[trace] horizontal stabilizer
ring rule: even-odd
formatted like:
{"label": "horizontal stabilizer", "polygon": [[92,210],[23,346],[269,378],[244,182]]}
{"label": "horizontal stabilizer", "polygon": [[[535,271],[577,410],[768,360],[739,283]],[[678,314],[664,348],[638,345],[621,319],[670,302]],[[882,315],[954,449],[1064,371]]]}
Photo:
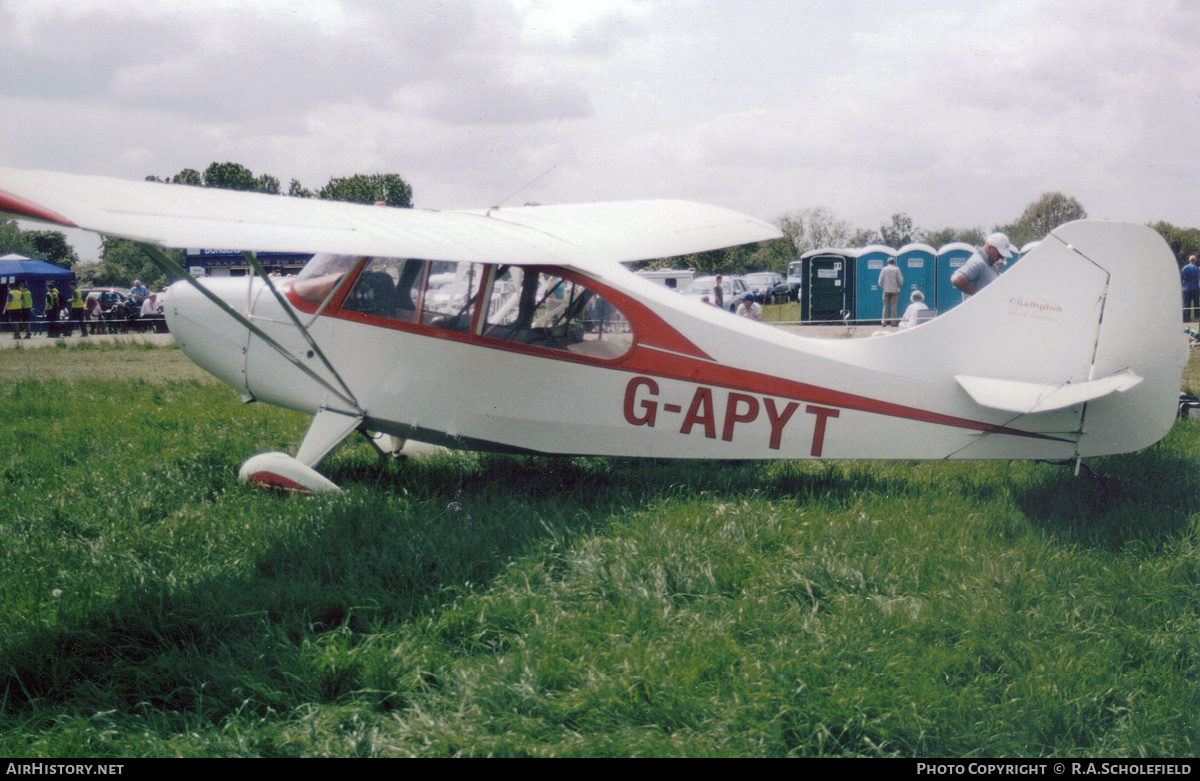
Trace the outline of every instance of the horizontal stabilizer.
{"label": "horizontal stabilizer", "polygon": [[1095,380],[1078,383],[1046,384],[959,375],[954,378],[976,403],[992,409],[1027,414],[1046,412],[1063,409],[1107,396],[1113,393],[1127,391],[1142,382],[1143,378],[1126,369]]}

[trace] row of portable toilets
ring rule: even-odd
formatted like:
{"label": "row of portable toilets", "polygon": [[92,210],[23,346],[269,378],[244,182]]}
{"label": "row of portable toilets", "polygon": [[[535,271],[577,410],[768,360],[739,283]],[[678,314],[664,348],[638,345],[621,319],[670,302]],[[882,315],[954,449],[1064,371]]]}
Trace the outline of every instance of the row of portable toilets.
{"label": "row of portable toilets", "polygon": [[[879,274],[890,258],[895,258],[905,280],[898,304],[901,315],[909,303],[912,291],[921,290],[927,304],[942,314],[961,303],[964,295],[949,282],[952,274],[968,260],[977,248],[965,243],[955,242],[937,249],[922,243],[909,244],[897,250],[883,245],[870,245],[861,249],[821,249],[808,252],[789,265],[788,280],[790,285],[800,284],[801,321],[881,322],[882,316],[882,292],[878,283]],[[1038,242],[1030,242],[1006,261],[1009,267],[1034,248]]]}

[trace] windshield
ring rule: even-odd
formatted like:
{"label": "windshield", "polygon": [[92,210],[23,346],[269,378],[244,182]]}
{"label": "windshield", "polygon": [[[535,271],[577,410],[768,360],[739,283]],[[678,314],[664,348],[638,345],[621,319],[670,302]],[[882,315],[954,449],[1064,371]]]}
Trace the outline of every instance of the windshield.
{"label": "windshield", "polygon": [[310,304],[319,305],[325,302],[336,286],[355,265],[360,260],[360,256],[348,255],[316,254],[303,268],[293,284],[293,289],[301,299]]}
{"label": "windshield", "polygon": [[[339,306],[344,312],[373,319],[395,321],[443,329],[606,360],[620,358],[633,347],[633,330],[621,312],[581,278],[543,268],[411,259],[373,258],[368,262]],[[317,269],[311,278],[298,281],[297,286],[339,276],[343,264],[330,262]]]}
{"label": "windshield", "polygon": [[494,282],[491,303],[487,314],[484,334],[489,337],[604,359],[619,358],[631,349],[633,342],[632,328],[622,313],[607,300],[579,282],[539,268],[501,267]]}

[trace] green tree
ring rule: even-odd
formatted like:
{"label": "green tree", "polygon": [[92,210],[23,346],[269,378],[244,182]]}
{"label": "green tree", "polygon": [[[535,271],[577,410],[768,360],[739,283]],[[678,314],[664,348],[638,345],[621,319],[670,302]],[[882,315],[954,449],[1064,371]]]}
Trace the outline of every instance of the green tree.
{"label": "green tree", "polygon": [[362,203],[384,202],[387,206],[410,208],[412,205],[412,187],[397,174],[376,174],[370,175],[357,174],[344,178],[332,178],[317,194],[319,198]]}
{"label": "green tree", "polygon": [[787,266],[795,257],[794,244],[785,237],[775,240],[763,242],[750,246],[746,258],[746,272],[771,270],[786,275]]}
{"label": "green tree", "polygon": [[924,240],[926,233],[915,226],[911,217],[905,213],[896,213],[892,215],[890,224],[881,225],[879,232],[881,243],[895,249],[899,249],[908,244]]}
{"label": "green tree", "polygon": [[924,240],[936,249],[953,242],[963,242],[975,246],[982,246],[986,237],[982,230],[978,228],[946,228],[927,234]]}
{"label": "green tree", "polygon": [[[89,282],[96,285],[130,287],[135,279],[139,279],[151,289],[157,289],[166,285],[167,277],[133,241],[117,237],[103,235],[99,263],[92,269],[88,269]],[[178,263],[183,264],[183,253],[178,250],[167,251]]]}
{"label": "green tree", "polygon": [[858,228],[852,233],[847,241],[842,246],[853,248],[859,248],[874,244],[881,244],[883,240],[878,231],[871,229]]}
{"label": "green tree", "polygon": [[25,232],[25,236],[30,244],[32,253],[36,257],[66,269],[71,269],[80,261],[74,249],[67,241],[66,235],[60,231],[38,230]]}
{"label": "green tree", "polygon": [[1177,263],[1181,268],[1189,256],[1200,253],[1200,229],[1192,228],[1182,228],[1163,221],[1159,221],[1149,225],[1163,237],[1176,257]]}
{"label": "green tree", "polygon": [[203,172],[203,186],[208,187],[246,191],[253,191],[257,189],[256,180],[252,172],[241,164],[229,162],[223,163],[214,162]]}
{"label": "green tree", "polygon": [[14,253],[28,256],[33,253],[30,243],[14,219],[0,218],[0,255]]}
{"label": "green tree", "polygon": [[[314,197],[362,203],[373,203],[381,201],[391,206],[412,207],[412,187],[397,174],[376,173],[371,175],[357,174],[347,177],[333,177],[319,192],[314,193],[296,179],[291,179],[286,194],[293,197]],[[166,179],[151,175],[146,177],[147,181],[161,182],[276,194],[282,194],[280,180],[269,174],[256,175],[246,166],[232,162],[219,163],[213,162],[202,173],[189,167]]]}
{"label": "green tree", "polygon": [[177,184],[182,184],[194,186],[203,186],[203,177],[200,172],[190,168],[186,168],[181,171],[172,177],[171,182]]}
{"label": "green tree", "polygon": [[266,193],[280,195],[280,183],[278,179],[268,174],[263,174],[255,179],[255,187],[256,191]]}
{"label": "green tree", "polygon": [[[276,194],[280,194],[280,182],[276,177],[266,174],[257,177],[247,168],[240,164],[231,162],[221,163],[213,162],[204,172],[202,176],[203,186],[209,187]],[[195,173],[186,169],[171,181],[175,181],[186,174]],[[180,183],[193,183],[188,180]]]}
{"label": "green tree", "polygon": [[292,197],[297,197],[308,198],[315,197],[313,193],[302,185],[298,180],[293,178],[290,183],[287,194]]}
{"label": "green tree", "polygon": [[195,186],[203,186],[203,178],[202,174],[194,169],[187,168],[167,179],[154,175],[146,175],[145,180],[150,182],[180,184]]}
{"label": "green tree", "polygon": [[795,256],[814,249],[845,246],[849,243],[851,235],[849,224],[824,207],[815,207],[787,214],[777,220],[784,237],[790,242]]}
{"label": "green tree", "polygon": [[1067,222],[1087,218],[1087,213],[1078,201],[1059,192],[1047,192],[1028,205],[1016,222],[1000,228],[1014,244],[1019,247],[1031,241],[1041,240],[1055,228]]}
{"label": "green tree", "polygon": [[164,178],[154,175],[146,175],[145,181],[160,183],[185,184],[195,186],[203,186],[202,174],[194,169],[187,168],[169,178]]}

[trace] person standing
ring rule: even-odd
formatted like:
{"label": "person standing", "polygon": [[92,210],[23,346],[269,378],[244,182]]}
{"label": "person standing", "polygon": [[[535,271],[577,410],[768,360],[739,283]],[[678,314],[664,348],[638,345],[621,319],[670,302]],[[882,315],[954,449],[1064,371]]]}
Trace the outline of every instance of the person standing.
{"label": "person standing", "polygon": [[55,337],[59,335],[59,330],[58,317],[60,306],[60,295],[56,286],[51,282],[47,282],[46,286],[45,307],[45,314],[47,325],[45,334],[49,337]]}
{"label": "person standing", "polygon": [[878,282],[882,292],[883,309],[882,316],[882,326],[886,327],[898,321],[899,316],[898,309],[898,298],[904,283],[904,278],[895,258],[888,258],[887,263],[880,272]]}
{"label": "person standing", "polygon": [[149,295],[149,289],[142,283],[140,279],[135,279],[133,285],[130,290],[130,295],[139,307],[144,299]]}
{"label": "person standing", "polygon": [[997,278],[1003,265],[997,263],[1011,255],[1011,243],[1004,233],[997,232],[990,235],[981,249],[976,251],[963,266],[956,270],[951,277],[951,284],[964,294],[964,299],[973,295]]}
{"label": "person standing", "polygon": [[57,319],[57,312],[61,305],[60,294],[58,289],[53,283],[47,283],[46,302],[46,314],[48,319]]}
{"label": "person standing", "polygon": [[1183,296],[1183,322],[1191,322],[1194,315],[1200,319],[1200,295],[1200,262],[1195,254],[1189,256],[1188,263],[1181,269],[1181,281]]}
{"label": "person standing", "polygon": [[719,273],[715,278],[715,283],[713,293],[713,304],[719,308],[724,309],[724,301],[723,278]]}
{"label": "person standing", "polygon": [[10,324],[14,335],[13,339],[20,339],[20,317],[23,304],[23,296],[18,286],[14,285],[9,288],[7,293],[5,305],[5,318]]}
{"label": "person standing", "polygon": [[25,339],[31,339],[31,324],[33,317],[33,306],[32,291],[29,290],[26,283],[23,281],[19,283],[19,287],[21,294],[21,322],[25,331]]}
{"label": "person standing", "polygon": [[77,320],[80,331],[80,335],[84,337],[88,336],[87,328],[84,318],[84,301],[82,295],[77,288],[77,283],[73,281],[70,284],[70,297],[69,301],[70,309],[70,318],[73,323]]}

